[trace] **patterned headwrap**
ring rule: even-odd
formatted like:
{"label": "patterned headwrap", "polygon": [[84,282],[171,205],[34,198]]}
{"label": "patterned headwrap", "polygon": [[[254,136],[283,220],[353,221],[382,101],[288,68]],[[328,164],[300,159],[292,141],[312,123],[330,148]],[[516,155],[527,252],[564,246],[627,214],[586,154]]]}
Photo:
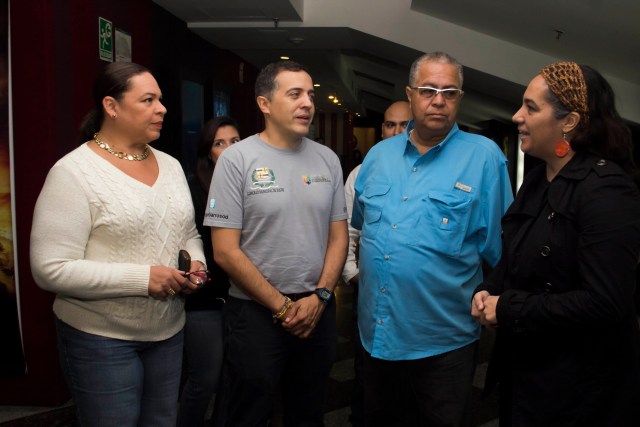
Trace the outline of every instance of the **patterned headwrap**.
{"label": "patterned headwrap", "polygon": [[588,113],[587,92],[587,88],[583,73],[579,65],[574,62],[559,62],[547,66],[542,69],[541,73],[550,90],[568,110],[578,112],[586,125],[589,120]]}

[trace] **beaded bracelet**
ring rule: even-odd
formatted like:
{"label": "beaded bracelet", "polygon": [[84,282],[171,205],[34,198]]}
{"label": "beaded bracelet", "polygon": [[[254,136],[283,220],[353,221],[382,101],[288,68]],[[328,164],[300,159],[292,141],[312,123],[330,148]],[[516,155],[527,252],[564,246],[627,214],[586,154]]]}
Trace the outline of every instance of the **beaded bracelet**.
{"label": "beaded bracelet", "polygon": [[285,315],[287,311],[293,304],[293,302],[289,297],[285,296],[285,301],[282,307],[279,312],[275,313],[272,315],[274,323],[277,323],[277,321],[282,319]]}

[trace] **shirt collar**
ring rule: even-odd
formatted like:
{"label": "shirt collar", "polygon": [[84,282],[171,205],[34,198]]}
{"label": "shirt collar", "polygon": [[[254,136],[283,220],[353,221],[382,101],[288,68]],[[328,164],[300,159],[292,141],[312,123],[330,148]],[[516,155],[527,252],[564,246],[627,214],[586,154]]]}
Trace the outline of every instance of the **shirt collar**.
{"label": "shirt collar", "polygon": [[[438,151],[442,149],[459,131],[459,127],[455,121],[452,127],[446,137],[439,143],[432,148],[432,150],[435,149]],[[407,145],[405,151],[412,147],[417,150],[417,148],[410,138],[410,134],[414,127],[414,120],[411,120],[405,129],[404,135]]]}

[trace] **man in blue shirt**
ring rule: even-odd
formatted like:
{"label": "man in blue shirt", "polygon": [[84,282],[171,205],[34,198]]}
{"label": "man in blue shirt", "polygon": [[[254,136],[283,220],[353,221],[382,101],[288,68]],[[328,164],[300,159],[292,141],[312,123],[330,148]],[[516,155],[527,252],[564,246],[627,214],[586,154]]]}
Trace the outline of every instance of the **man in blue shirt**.
{"label": "man in blue shirt", "polygon": [[469,306],[474,288],[482,281],[482,260],[494,266],[501,256],[500,220],[513,198],[505,157],[494,142],[486,138],[461,131],[455,122],[462,95],[462,66],[446,53],[436,52],[419,57],[411,67],[407,92],[414,120],[408,125],[404,133],[380,142],[366,156],[356,182],[352,225],[361,231],[358,321],[362,343],[365,349],[365,421],[369,426],[412,425],[471,425],[470,404],[475,353],[480,330],[470,315]]}

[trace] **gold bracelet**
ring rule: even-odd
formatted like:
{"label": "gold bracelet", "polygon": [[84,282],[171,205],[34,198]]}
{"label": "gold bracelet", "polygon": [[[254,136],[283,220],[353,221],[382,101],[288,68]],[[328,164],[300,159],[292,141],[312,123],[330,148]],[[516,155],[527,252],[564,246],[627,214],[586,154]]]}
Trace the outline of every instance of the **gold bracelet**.
{"label": "gold bracelet", "polygon": [[279,312],[275,313],[272,315],[274,322],[275,323],[284,317],[287,311],[293,304],[293,302],[289,297],[285,296],[285,301],[282,307],[279,311]]}

